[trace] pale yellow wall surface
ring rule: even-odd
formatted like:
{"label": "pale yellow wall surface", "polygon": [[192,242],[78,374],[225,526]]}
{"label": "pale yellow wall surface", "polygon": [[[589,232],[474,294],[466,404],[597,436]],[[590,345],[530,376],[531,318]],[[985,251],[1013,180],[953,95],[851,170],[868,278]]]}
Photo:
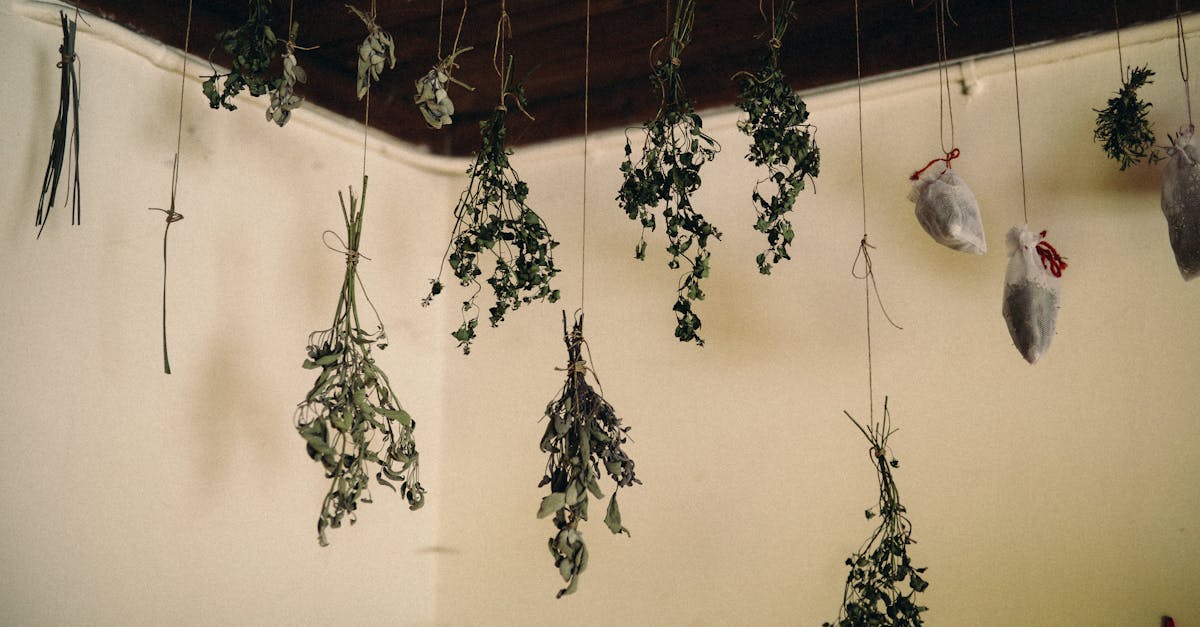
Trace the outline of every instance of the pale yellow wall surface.
{"label": "pale yellow wall surface", "polygon": [[[849,276],[861,231],[854,91],[836,90],[808,98],[822,151],[822,177],[797,205],[794,259],[759,277],[752,259],[762,246],[749,197],[755,175],[731,111],[705,115],[725,150],[705,171],[696,206],[722,230],[700,311],[707,347],[684,346],[672,338],[675,273],[666,268],[662,233],[652,233],[646,262],[632,259],[638,228],[615,205],[622,134],[600,133],[591,142],[586,331],[606,395],[633,431],[630,450],[644,484],[620,493],[629,538],[611,536],[598,517],[583,527],[592,555],[577,595],[555,601],[559,580],[545,545],[553,524],[533,518],[540,498],[542,410],[562,383],[561,312],[551,304],[514,311],[500,329],[483,328],[471,357],[456,356],[450,336],[461,292],[450,286],[430,310],[417,305],[441,255],[465,160],[433,160],[389,142],[373,142],[362,274],[393,340],[379,359],[416,420],[430,505],[415,514],[382,489],[354,528],[333,531],[330,548],[317,548],[313,526],[325,485],[291,426],[292,409],[312,381],[300,367],[305,336],[332,315],[342,260],[319,244],[321,230],[338,227],[336,190],[359,181],[358,127],[343,130],[309,109],[279,130],[249,101],[236,113],[210,111],[190,83],[179,201],[187,219],[172,228],[170,314],[174,376],[159,373],[160,216],[144,210],[168,201],[178,77],[129,50],[155,46],[79,36],[84,65],[84,226],[72,228],[62,208],[37,243],[31,225],[56,102],[55,27],[0,3],[0,44],[5,72],[0,274],[1,386],[0,624],[347,624],[816,625],[835,616],[845,574],[842,561],[871,531],[861,512],[875,500],[866,443],[841,413],[867,414],[862,284]],[[1118,85],[1113,42],[1101,37],[1021,54],[1030,218],[1069,259],[1057,336],[1048,355],[1032,368],[1013,349],[999,311],[1005,264],[1003,235],[1021,216],[1011,67],[1007,58],[979,61],[977,94],[955,99],[960,171],[980,199],[991,252],[981,259],[940,248],[921,231],[905,198],[909,174],[938,152],[935,84],[930,72],[870,85],[864,94],[867,195],[880,291],[903,331],[888,329],[875,313],[876,390],[892,398],[899,486],[915,526],[914,560],[929,567],[929,625],[1156,625],[1160,613],[1200,625],[1200,493],[1189,462],[1200,441],[1193,368],[1200,345],[1199,294],[1176,273],[1158,203],[1159,168],[1144,166],[1120,174],[1091,140],[1093,112]],[[563,307],[579,305],[581,142],[518,149],[514,161],[557,239]],[[1127,32],[1125,58],[1160,72],[1146,92],[1161,137],[1186,118],[1169,22]]]}

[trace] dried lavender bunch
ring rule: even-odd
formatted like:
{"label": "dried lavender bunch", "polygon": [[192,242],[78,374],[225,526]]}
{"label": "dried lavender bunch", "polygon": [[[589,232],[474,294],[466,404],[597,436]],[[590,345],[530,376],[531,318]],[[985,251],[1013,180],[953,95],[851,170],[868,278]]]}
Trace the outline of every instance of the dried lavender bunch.
{"label": "dried lavender bunch", "polygon": [[695,0],[682,0],[678,4],[667,46],[668,57],[657,61],[651,78],[662,91],[662,103],[655,118],[642,125],[646,135],[641,157],[635,164],[631,159],[632,149],[627,136],[625,147],[625,160],[621,166],[624,179],[616,199],[629,218],[638,221],[642,227],[641,237],[635,249],[635,258],[645,260],[646,230],[654,230],[657,224],[654,210],[661,204],[669,245],[666,250],[671,256],[669,268],[681,268],[681,259],[691,267],[680,278],[674,310],[677,318],[676,337],[683,342],[693,341],[701,347],[704,342],[698,333],[702,322],[694,310],[694,303],[705,298],[699,282],[710,274],[708,243],[710,237],[721,238],[721,233],[692,207],[691,196],[700,188],[700,168],[715,157],[721,148],[714,139],[703,131],[702,120],[685,94],[680,73],[680,55],[691,40],[695,14]]}
{"label": "dried lavender bunch", "polygon": [[599,381],[582,356],[582,349],[586,344],[582,332],[583,316],[579,315],[569,333],[565,311],[563,317],[564,338],[568,351],[567,379],[559,394],[546,408],[547,427],[541,442],[541,449],[550,455],[539,487],[550,485],[551,493],[542,499],[537,518],[552,516],[558,533],[549,539],[549,548],[560,574],[568,585],[557,593],[558,598],[576,591],[580,575],[588,565],[588,551],[578,527],[588,516],[589,493],[597,499],[605,497],[598,484],[602,469],[616,484],[607,508],[604,522],[613,534],[630,533],[622,524],[616,496],[620,488],[642,483],[635,477],[634,463],[622,449],[628,438],[629,427],[623,427],[612,406],[587,382],[588,371],[599,388]]}
{"label": "dried lavender bunch", "polygon": [[361,326],[356,299],[362,287],[357,270],[367,179],[364,175],[361,199],[356,199],[350,189],[349,202],[339,193],[347,234],[345,275],[331,328],[310,334],[304,368],[321,371],[296,413],[296,428],[306,442],[309,456],[323,465],[330,487],[322,505],[317,527],[319,544],[327,546],[326,529],[340,527],[347,514],[352,525],[355,521],[358,503],[372,503],[369,489],[369,468],[376,468],[375,477],[379,484],[400,492],[414,511],[423,505],[425,491],[419,481],[419,457],[413,437],[415,422],[400,406],[383,371],[379,369],[371,355],[372,346],[386,349],[386,333],[380,321],[375,332],[364,331]]}

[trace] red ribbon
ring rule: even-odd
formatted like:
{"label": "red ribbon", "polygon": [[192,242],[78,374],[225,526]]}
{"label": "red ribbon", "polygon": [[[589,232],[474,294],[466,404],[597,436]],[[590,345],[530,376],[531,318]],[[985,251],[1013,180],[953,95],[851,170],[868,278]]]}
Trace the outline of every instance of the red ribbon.
{"label": "red ribbon", "polygon": [[1053,276],[1057,278],[1062,276],[1062,271],[1069,266],[1065,260],[1051,244],[1044,240],[1047,232],[1043,230],[1040,234],[1041,241],[1036,245],[1036,250],[1040,257],[1043,267],[1050,272]]}
{"label": "red ribbon", "polygon": [[958,148],[954,148],[943,158],[936,158],[932,160],[925,166],[911,175],[909,180],[917,181],[922,173],[923,173],[935,164],[939,162],[945,162],[947,167],[948,168],[952,167],[951,161],[961,156]]}

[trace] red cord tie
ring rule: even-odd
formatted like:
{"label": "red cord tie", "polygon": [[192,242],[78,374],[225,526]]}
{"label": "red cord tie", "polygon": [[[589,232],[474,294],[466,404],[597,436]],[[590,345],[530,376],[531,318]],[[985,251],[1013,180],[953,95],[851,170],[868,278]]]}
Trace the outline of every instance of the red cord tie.
{"label": "red cord tie", "polygon": [[1054,277],[1058,278],[1062,276],[1062,271],[1069,266],[1065,260],[1051,244],[1044,240],[1047,232],[1043,230],[1040,234],[1041,241],[1036,245],[1036,250],[1040,257],[1043,267],[1051,273]]}
{"label": "red cord tie", "polygon": [[910,180],[917,181],[923,173],[935,164],[939,162],[945,162],[948,170],[953,165],[950,163],[961,155],[959,148],[954,148],[943,158],[936,158],[932,160],[925,166],[911,175]]}

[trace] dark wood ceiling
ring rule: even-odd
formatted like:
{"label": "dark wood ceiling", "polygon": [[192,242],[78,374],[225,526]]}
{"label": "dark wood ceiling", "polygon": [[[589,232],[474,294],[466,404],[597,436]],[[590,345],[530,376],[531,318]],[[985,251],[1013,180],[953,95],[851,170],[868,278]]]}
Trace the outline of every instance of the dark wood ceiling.
{"label": "dark wood ceiling", "polygon": [[[413,104],[413,81],[427,72],[436,60],[441,0],[378,0],[378,23],[395,38],[398,62],[372,90],[371,124],[404,141],[429,147],[436,154],[467,155],[478,145],[478,122],[497,104],[498,80],[491,61],[501,0],[470,0],[460,44],[476,48],[462,57],[455,77],[478,88],[474,93],[453,87],[450,92],[457,109],[454,124],[441,130],[430,130]],[[580,134],[583,123],[585,0],[512,0],[506,3],[513,33],[507,49],[515,55],[517,77],[523,78],[535,123],[511,115],[510,141],[521,144]],[[648,50],[665,32],[665,0],[590,0],[592,20],[590,113],[591,129],[641,124],[657,107],[657,94],[649,80]],[[736,71],[754,67],[762,53],[764,24],[757,0],[699,0],[693,44],[681,55],[686,86],[700,109],[733,103],[737,90],[730,78]],[[306,99],[352,118],[361,119],[364,106],[355,97],[356,48],[366,34],[362,22],[337,1],[296,0],[290,6],[300,27],[299,44],[319,48],[297,54],[309,77]],[[783,44],[780,60],[794,87],[805,90],[854,78],[854,0],[796,0],[795,20]],[[935,62],[935,35],[932,11],[918,9],[926,0],[859,0],[864,78]],[[1109,0],[1015,0],[1017,44],[1041,42],[1114,29],[1113,6]],[[964,57],[1008,48],[1010,42],[1008,3],[1003,0],[950,0],[954,23],[946,34],[951,57]],[[186,0],[157,3],[150,10],[142,0],[77,0],[84,9],[177,47],[182,47],[187,11]],[[246,18],[247,0],[194,0],[192,51],[208,57],[216,32],[239,25]],[[1171,17],[1176,0],[1123,0],[1120,4],[1121,24],[1128,25]],[[445,0],[445,47],[449,47],[464,0]],[[272,9],[279,33],[284,33],[290,2],[274,0]],[[1184,11],[1200,9],[1200,0],[1181,0]],[[217,64],[228,64],[219,50],[211,58]],[[369,9],[369,0],[354,0],[358,8]]]}

